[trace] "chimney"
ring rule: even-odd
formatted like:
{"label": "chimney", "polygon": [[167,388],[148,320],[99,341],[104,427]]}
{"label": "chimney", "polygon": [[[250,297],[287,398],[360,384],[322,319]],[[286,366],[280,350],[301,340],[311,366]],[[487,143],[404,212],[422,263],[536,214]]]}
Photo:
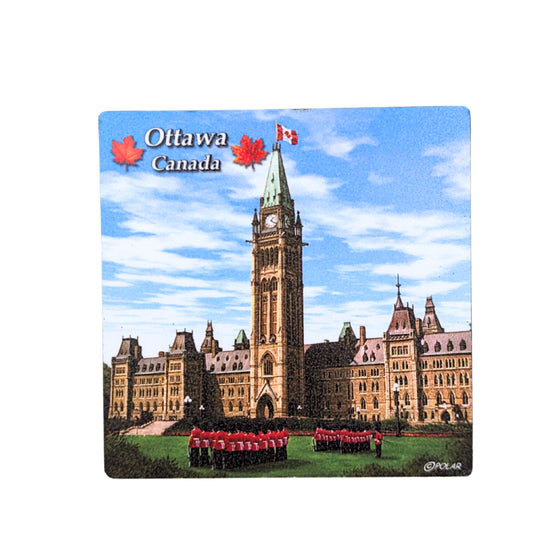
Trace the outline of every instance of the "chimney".
{"label": "chimney", "polygon": [[360,326],[360,346],[362,346],[365,344],[366,338],[366,330],[365,326]]}

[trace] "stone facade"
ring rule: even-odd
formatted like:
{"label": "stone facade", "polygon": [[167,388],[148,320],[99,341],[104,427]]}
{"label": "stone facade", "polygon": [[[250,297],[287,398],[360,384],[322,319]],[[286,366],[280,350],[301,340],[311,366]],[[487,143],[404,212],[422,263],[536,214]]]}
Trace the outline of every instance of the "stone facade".
{"label": "stone facade", "polygon": [[252,223],[251,328],[250,340],[242,329],[234,341],[233,350],[223,350],[214,337],[212,323],[208,322],[204,339],[198,351],[191,332],[178,332],[169,351],[152,358],[144,358],[137,338],[123,338],[117,356],[112,359],[110,417],[175,420],[194,413],[231,417],[284,417],[298,415],[333,418],[356,418],[373,421],[395,417],[398,405],[400,417],[412,423],[472,420],[472,356],[470,331],[446,333],[440,324],[432,297],[427,298],[423,320],[416,318],[413,307],[403,304],[397,276],[397,297],[387,331],[375,338],[366,338],[366,326],[360,326],[358,338],[349,322],[343,324],[338,341],[304,345],[302,250],[302,223],[290,194],[279,147],[275,144],[259,212],[255,211]]}

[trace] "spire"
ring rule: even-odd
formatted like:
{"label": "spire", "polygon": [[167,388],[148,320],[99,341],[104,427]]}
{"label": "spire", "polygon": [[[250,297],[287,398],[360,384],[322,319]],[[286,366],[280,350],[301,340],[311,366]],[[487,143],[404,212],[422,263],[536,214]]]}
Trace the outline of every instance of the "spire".
{"label": "spire", "polygon": [[301,237],[302,233],[302,224],[299,211],[297,211],[297,216],[295,224],[295,235]]}
{"label": "spire", "polygon": [[394,310],[390,325],[388,330],[389,334],[403,334],[411,330],[416,330],[416,321],[413,308],[409,307],[408,302],[405,307],[401,298],[400,288],[401,286],[399,276],[397,274],[397,281],[396,285],[397,289],[397,299],[394,306]]}
{"label": "spire", "polygon": [[257,212],[255,208],[252,223],[252,230],[254,235],[258,235],[260,231],[259,224],[259,220]]}
{"label": "spire", "polygon": [[290,195],[286,175],[283,164],[279,144],[274,143],[268,174],[265,185],[262,207],[268,207],[281,206],[285,208],[293,210],[293,201]]}
{"label": "spire", "polygon": [[422,322],[422,326],[424,333],[428,334],[444,332],[444,330],[441,326],[435,310],[435,306],[433,302],[432,296],[428,296],[426,301],[425,314],[424,318]]}
{"label": "spire", "polygon": [[398,290],[397,296],[397,300],[395,304],[395,309],[400,309],[404,308],[403,302],[402,302],[401,298],[400,289],[401,285],[399,280],[399,276],[397,273],[397,282],[396,286]]}
{"label": "spire", "polygon": [[222,350],[219,346],[219,341],[214,338],[213,328],[211,319],[207,323],[207,324],[205,337],[200,349],[200,352],[205,353],[211,353],[213,356],[217,352]]}

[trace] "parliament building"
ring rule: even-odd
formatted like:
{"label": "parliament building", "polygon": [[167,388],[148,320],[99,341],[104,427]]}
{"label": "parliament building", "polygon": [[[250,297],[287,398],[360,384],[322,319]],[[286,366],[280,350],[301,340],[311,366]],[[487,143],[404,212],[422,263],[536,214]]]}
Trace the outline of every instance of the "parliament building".
{"label": "parliament building", "polygon": [[169,351],[159,352],[157,357],[144,357],[137,337],[124,338],[112,363],[109,416],[131,419],[146,417],[163,420],[179,420],[187,415],[201,413],[214,416],[264,418],[298,416],[329,418],[354,418],[371,421],[394,418],[398,407],[400,417],[411,423],[472,420],[472,372],[471,331],[446,332],[440,323],[432,297],[427,297],[423,319],[415,317],[414,308],[403,304],[398,277],[396,299],[386,332],[372,338],[367,336],[365,326],[360,326],[357,335],[348,321],[343,324],[337,341],[309,344],[304,343],[303,277],[302,272],[302,223],[290,194],[279,145],[275,143],[259,212],[255,211],[252,222],[251,324],[250,337],[241,329],[231,350],[223,350],[214,336],[212,322],[208,322],[201,348],[196,347],[192,331],[178,331]]}

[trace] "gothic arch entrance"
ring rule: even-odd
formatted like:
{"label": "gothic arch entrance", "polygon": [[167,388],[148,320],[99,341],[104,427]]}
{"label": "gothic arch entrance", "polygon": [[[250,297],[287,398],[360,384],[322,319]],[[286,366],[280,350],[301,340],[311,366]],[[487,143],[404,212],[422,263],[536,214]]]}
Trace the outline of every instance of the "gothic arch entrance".
{"label": "gothic arch entrance", "polygon": [[257,418],[273,418],[274,414],[274,406],[270,396],[264,394],[259,400],[257,404],[256,413]]}

